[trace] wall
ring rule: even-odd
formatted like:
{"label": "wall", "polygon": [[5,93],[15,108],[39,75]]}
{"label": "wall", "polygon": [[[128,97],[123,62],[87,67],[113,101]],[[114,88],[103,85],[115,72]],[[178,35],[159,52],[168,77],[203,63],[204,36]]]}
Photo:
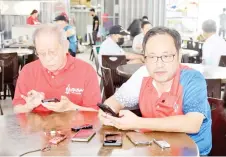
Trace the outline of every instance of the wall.
{"label": "wall", "polygon": [[[69,14],[70,2],[69,0],[38,0],[34,1],[30,0],[15,0],[11,1],[5,0],[0,0],[0,4],[7,4],[10,6],[11,3],[11,6],[13,1],[15,3],[14,7],[10,7],[8,9],[10,10],[4,12],[0,10],[0,31],[3,30],[5,31],[4,35],[5,39],[11,39],[11,30],[13,25],[22,25],[26,24],[26,20],[32,10],[35,9],[39,10],[39,15],[38,19],[39,19],[41,23],[51,23],[57,15],[63,11],[64,11]],[[19,9],[20,10],[24,8],[25,11],[22,12],[18,11],[18,7],[15,7],[16,6],[20,6]],[[26,8],[31,8],[29,12],[29,9]],[[35,4],[36,6],[33,5]]]}

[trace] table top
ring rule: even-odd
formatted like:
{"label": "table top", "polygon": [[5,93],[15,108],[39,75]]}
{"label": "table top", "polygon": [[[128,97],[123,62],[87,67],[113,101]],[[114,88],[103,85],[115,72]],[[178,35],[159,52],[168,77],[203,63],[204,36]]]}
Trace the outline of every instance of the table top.
{"label": "table top", "polygon": [[[125,135],[125,131],[121,131],[123,135],[123,147],[103,147],[103,136],[104,132],[120,132],[118,130],[112,127],[102,127],[99,122],[96,112],[74,112],[54,113],[50,115],[27,114],[0,116],[0,154],[4,156],[8,155],[13,156],[22,154],[26,152],[42,148],[46,146],[51,136],[48,134],[50,130],[58,130],[67,135],[67,139],[56,146],[52,146],[50,151],[42,152],[35,152],[26,155],[40,155],[44,156],[48,155],[55,156],[80,156],[84,155],[88,156],[92,155],[97,156],[159,156],[161,155],[166,156],[199,156],[197,146],[189,136],[183,133],[175,133],[155,132],[145,133],[151,141],[153,138],[167,141],[171,146],[171,148],[163,149],[154,144],[147,146],[134,146]],[[71,132],[71,126],[77,126],[88,123],[89,124],[93,124],[96,134],[89,142],[71,142],[70,137],[76,133]]]}
{"label": "table top", "polygon": [[198,56],[199,52],[194,50],[187,49],[183,49],[179,52],[183,54],[181,55],[188,55],[189,57],[193,57]]}
{"label": "table top", "polygon": [[[199,64],[183,63],[181,64],[184,65],[185,65],[196,70],[201,72],[205,78],[206,79],[226,79],[226,67],[222,67]],[[125,64],[127,65],[122,65],[117,68],[117,73],[121,76],[126,77],[124,78],[129,78],[144,64]]]}
{"label": "table top", "polygon": [[32,42],[25,42],[21,43],[14,43],[9,46],[11,48],[23,48],[21,47],[26,48],[34,46]]}
{"label": "table top", "polygon": [[0,53],[15,53],[15,52],[19,55],[17,56],[22,56],[26,55],[33,54],[33,50],[24,48],[4,48],[6,49],[2,49],[1,48]]}

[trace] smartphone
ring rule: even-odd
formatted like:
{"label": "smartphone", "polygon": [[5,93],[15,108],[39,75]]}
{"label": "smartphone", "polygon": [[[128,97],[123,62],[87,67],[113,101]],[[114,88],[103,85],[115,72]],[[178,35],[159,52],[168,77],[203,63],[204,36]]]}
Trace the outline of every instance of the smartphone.
{"label": "smartphone", "polygon": [[72,131],[76,132],[82,129],[93,129],[93,125],[89,124],[84,124],[84,125],[76,127],[71,128]]}
{"label": "smartphone", "polygon": [[88,129],[90,130],[80,130],[70,139],[74,142],[87,142],[91,140],[91,138],[97,133],[92,129]]}
{"label": "smartphone", "polygon": [[56,98],[49,98],[51,99],[46,99],[42,100],[42,103],[53,102],[60,102],[60,100]]}
{"label": "smartphone", "polygon": [[137,132],[129,132],[127,133],[126,134],[126,135],[131,142],[135,145],[150,145],[152,144],[152,140],[149,139],[145,134]]}
{"label": "smartphone", "polygon": [[104,141],[103,145],[106,146],[122,146],[122,134],[120,133],[105,133],[104,136]]}
{"label": "smartphone", "polygon": [[166,148],[170,148],[170,144],[163,140],[154,140],[156,139],[153,140],[154,142],[155,143],[160,147],[163,149]]}
{"label": "smartphone", "polygon": [[63,135],[61,134],[54,137],[55,138],[50,139],[49,143],[51,144],[55,144],[56,145],[65,140],[66,139],[66,135]]}
{"label": "smartphone", "polygon": [[117,114],[108,106],[107,105],[98,103],[97,106],[103,111],[110,114],[111,115],[115,117],[119,117],[119,115]]}

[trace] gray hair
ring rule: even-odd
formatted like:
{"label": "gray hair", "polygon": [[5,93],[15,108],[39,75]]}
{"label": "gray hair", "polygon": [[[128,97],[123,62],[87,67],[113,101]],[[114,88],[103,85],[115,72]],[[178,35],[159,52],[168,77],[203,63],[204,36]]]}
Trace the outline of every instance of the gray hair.
{"label": "gray hair", "polygon": [[61,44],[66,40],[67,40],[66,34],[64,30],[63,29],[58,27],[57,25],[50,24],[48,25],[43,25],[36,29],[33,34],[33,42],[35,46],[35,43],[37,36],[42,35],[40,34],[48,36],[49,35],[53,35],[57,36],[59,43]]}
{"label": "gray hair", "polygon": [[209,33],[216,33],[217,29],[216,22],[213,20],[209,19],[209,20],[204,21],[202,25],[202,28],[204,32]]}

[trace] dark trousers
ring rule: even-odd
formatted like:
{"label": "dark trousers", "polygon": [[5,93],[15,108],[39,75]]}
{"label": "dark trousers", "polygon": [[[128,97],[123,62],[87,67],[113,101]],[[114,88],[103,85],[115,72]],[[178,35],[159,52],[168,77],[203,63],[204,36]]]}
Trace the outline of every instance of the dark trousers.
{"label": "dark trousers", "polygon": [[93,35],[94,46],[96,44],[97,36],[98,31],[97,33],[97,31],[93,31],[92,35]]}
{"label": "dark trousers", "polygon": [[219,33],[219,35],[220,37],[223,32],[223,38],[225,38],[225,35],[226,29],[220,28]]}
{"label": "dark trousers", "polygon": [[76,57],[76,53],[71,50],[70,48],[69,51],[69,52],[71,56]]}

